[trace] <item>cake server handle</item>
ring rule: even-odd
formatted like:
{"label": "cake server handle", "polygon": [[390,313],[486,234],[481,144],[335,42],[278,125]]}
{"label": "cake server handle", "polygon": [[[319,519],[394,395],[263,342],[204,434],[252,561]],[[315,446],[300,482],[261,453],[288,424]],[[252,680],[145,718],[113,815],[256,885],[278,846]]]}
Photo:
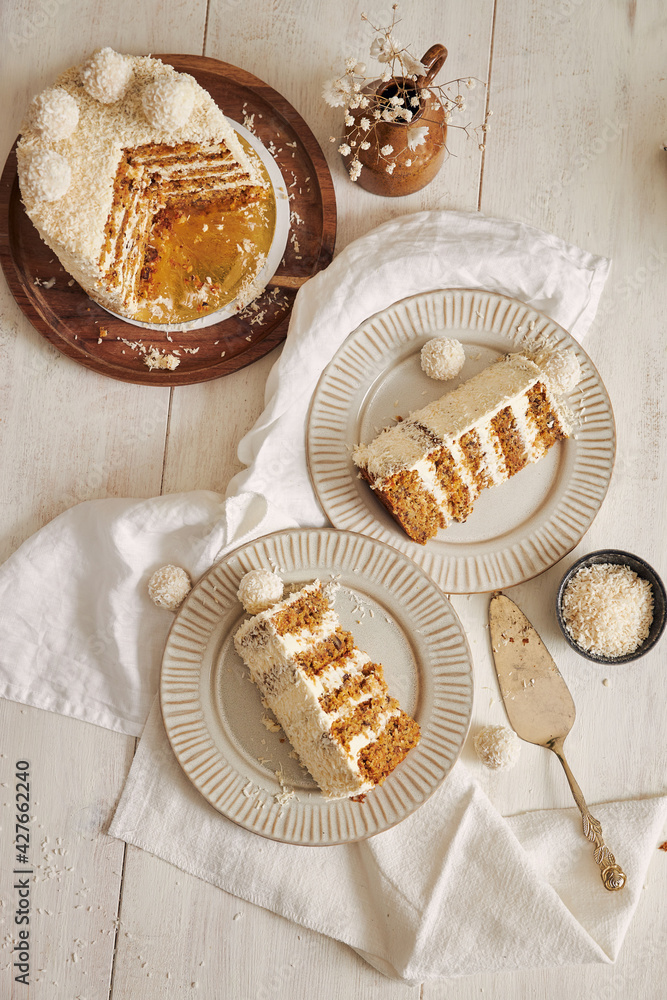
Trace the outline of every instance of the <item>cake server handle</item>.
{"label": "cake server handle", "polygon": [[594,854],[594,859],[601,871],[601,876],[603,884],[608,891],[615,891],[622,889],[626,881],[626,875],[616,862],[613,854],[604,842],[601,825],[597,819],[590,813],[582,792],[565,758],[563,748],[563,740],[557,741],[550,747],[558,758],[565,772],[571,790],[582,817],[583,832],[587,839],[595,845]]}

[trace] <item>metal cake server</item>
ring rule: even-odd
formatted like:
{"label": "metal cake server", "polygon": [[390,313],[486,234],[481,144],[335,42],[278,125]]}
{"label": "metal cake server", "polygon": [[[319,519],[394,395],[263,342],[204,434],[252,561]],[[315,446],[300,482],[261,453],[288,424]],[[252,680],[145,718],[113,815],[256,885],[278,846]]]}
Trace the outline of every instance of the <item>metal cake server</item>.
{"label": "metal cake server", "polygon": [[562,765],[575,800],[582,816],[584,835],[595,845],[594,858],[600,868],[603,885],[610,891],[622,889],[627,877],[604,842],[600,823],[592,816],[564,755],[564,742],[575,721],[576,709],[568,687],[536,630],[513,601],[499,593],[490,598],[489,622],[493,656],[502,696],[510,723],[521,739],[554,751]]}

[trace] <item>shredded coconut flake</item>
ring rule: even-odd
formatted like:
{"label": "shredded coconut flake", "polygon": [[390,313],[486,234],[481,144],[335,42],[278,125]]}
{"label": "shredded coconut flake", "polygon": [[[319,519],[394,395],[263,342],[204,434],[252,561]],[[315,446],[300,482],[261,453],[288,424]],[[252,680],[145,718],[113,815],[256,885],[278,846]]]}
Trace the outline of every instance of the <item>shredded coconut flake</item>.
{"label": "shredded coconut flake", "polygon": [[563,621],[574,642],[584,650],[596,656],[615,658],[633,653],[648,635],[653,618],[653,597],[651,584],[637,575],[628,566],[605,563],[583,566],[569,581],[563,593],[562,604]]}
{"label": "shredded coconut flake", "polygon": [[163,355],[157,347],[151,347],[149,351],[144,354],[144,362],[150,370],[161,369],[173,370],[180,364],[180,360],[175,353],[164,353]]}
{"label": "shredded coconut flake", "polygon": [[166,565],[157,570],[151,577],[148,583],[148,594],[157,606],[172,611],[177,610],[180,606],[189,592],[192,586],[190,578],[184,569],[171,565]]}
{"label": "shredded coconut flake", "polygon": [[94,52],[90,59],[85,62],[80,71],[80,79],[86,92],[94,99],[104,104],[116,103],[124,94],[132,77],[132,64],[130,59],[106,46]]}
{"label": "shredded coconut flake", "polygon": [[479,758],[485,766],[495,770],[503,768],[510,769],[517,762],[521,747],[521,741],[515,732],[501,725],[490,725],[481,729],[474,738],[474,748]]}
{"label": "shredded coconut flake", "polygon": [[259,569],[250,571],[243,576],[239,584],[237,595],[246,610],[253,615],[268,609],[282,599],[284,590],[284,583],[279,575],[268,570]]}
{"label": "shredded coconut flake", "polygon": [[53,150],[36,150],[30,157],[23,171],[21,179],[21,190],[24,200],[31,202],[37,202],[41,201],[52,202],[57,201],[65,195],[71,185],[71,168],[66,158]]}
{"label": "shredded coconut flake", "polygon": [[465,361],[465,353],[462,345],[458,340],[442,337],[438,337],[430,340],[422,347],[420,357],[421,367],[425,374],[434,379],[443,380],[454,378],[461,370]]}
{"label": "shredded coconut flake", "polygon": [[182,127],[190,118],[194,105],[194,90],[189,79],[182,75],[174,77],[163,77],[145,86],[142,92],[142,105],[145,116],[151,125],[160,130],[169,131]]}
{"label": "shredded coconut flake", "polygon": [[33,128],[38,132],[45,141],[52,142],[69,137],[76,129],[79,119],[79,110],[76,100],[62,88],[52,88],[41,93],[33,101],[31,111],[31,120]]}

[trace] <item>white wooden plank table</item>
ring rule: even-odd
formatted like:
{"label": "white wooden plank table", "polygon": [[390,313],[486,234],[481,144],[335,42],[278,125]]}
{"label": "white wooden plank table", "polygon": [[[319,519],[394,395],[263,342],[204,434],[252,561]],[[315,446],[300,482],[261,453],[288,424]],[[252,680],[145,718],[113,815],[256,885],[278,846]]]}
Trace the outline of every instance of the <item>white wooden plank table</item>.
{"label": "white wooden plank table", "polygon": [[[362,8],[384,24],[391,6],[288,0],[177,0],[97,4],[89,0],[15,0],[1,8],[3,114],[0,119],[1,155],[8,153],[29,98],[96,47],[107,44],[123,52],[198,52],[239,65],[278,89],[310,123],[332,167],[339,212],[337,250],[387,218],[426,208],[477,210],[534,224],[615,261],[598,317],[584,343],[611,395],[618,427],[618,457],[609,495],[586,538],[567,561],[512,592],[552,649],[573,692],[579,720],[568,744],[573,768],[590,802],[667,792],[667,752],[662,734],[667,690],[664,645],[635,664],[606,671],[573,655],[557,633],[552,600],[559,577],[576,554],[607,545],[643,554],[667,578],[667,506],[664,501],[666,423],[664,293],[667,274],[667,155],[660,150],[667,133],[666,30],[661,0],[607,4],[601,0],[518,3],[514,0],[453,0],[444,7],[425,0],[405,2],[400,37],[419,54],[437,40],[449,47],[446,78],[462,75],[488,79],[492,117],[484,155],[461,135],[452,136],[453,155],[428,189],[398,200],[374,198],[349,182],[328,137],[341,131],[337,113],[320,102],[321,79],[335,75],[348,54],[365,59],[370,38],[359,17]],[[471,1000],[483,994],[502,1000],[533,997],[656,998],[664,996],[667,913],[667,855],[657,852],[617,964],[475,976],[412,987],[388,981],[345,947],[222,892],[105,833],[133,757],[135,740],[66,718],[5,701],[0,702],[0,904],[0,997],[124,999],[205,996],[280,1000],[297,997]],[[218,382],[170,390],[124,385],[87,371],[59,355],[25,321],[3,282],[0,288],[0,559],[42,525],[80,500],[111,496],[144,496],[200,488],[223,490],[240,467],[235,446],[262,410],[265,380],[278,352]],[[14,762],[24,757],[32,762],[33,862],[38,866],[33,901],[31,986],[14,983],[11,970]],[[483,771],[467,741],[463,755],[501,812],[570,805],[569,792],[553,756],[527,744],[511,776]],[[474,652],[476,682],[473,726],[504,721],[484,633],[487,597],[454,598]],[[480,87],[469,95],[481,121],[484,95]]]}

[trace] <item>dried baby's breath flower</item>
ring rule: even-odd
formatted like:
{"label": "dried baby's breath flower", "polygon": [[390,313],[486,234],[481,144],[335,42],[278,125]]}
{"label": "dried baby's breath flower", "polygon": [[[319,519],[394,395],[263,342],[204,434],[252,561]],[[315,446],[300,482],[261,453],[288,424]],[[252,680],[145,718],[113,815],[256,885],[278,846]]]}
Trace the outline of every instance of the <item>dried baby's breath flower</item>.
{"label": "dried baby's breath flower", "polygon": [[429,130],[429,126],[420,126],[422,127],[412,128],[408,131],[407,140],[408,148],[413,151],[420,145],[425,143]]}
{"label": "dried baby's breath flower", "polygon": [[328,105],[332,107],[342,107],[347,104],[351,90],[351,83],[344,77],[339,79],[325,82],[322,93],[323,98]]}
{"label": "dried baby's breath flower", "polygon": [[[445,145],[449,128],[462,129],[468,137],[476,136],[480,152],[485,148],[483,141],[488,130],[487,120],[492,112],[487,112],[482,125],[460,124],[455,119],[467,109],[461,88],[474,89],[477,81],[472,77],[450,80],[446,84],[422,86],[428,71],[423,63],[396,38],[395,29],[400,19],[397,13],[398,3],[393,3],[391,24],[385,27],[375,25],[365,12],[360,17],[373,30],[374,36],[369,47],[370,54],[381,66],[373,72],[367,73],[366,63],[348,55],[344,64],[345,74],[324,84],[323,98],[330,107],[342,108],[347,135],[330,141],[339,143],[338,149],[342,156],[354,155],[347,168],[351,180],[357,180],[363,166],[356,152],[380,147],[380,155],[391,160],[384,165],[387,172],[392,174],[397,162],[410,167],[415,161],[410,157],[405,157],[404,152],[425,144],[427,134],[434,148]],[[407,128],[405,142],[380,144],[377,126],[385,123]],[[437,121],[430,115],[422,120],[429,121],[430,127],[419,123],[422,112],[440,108]],[[351,112],[359,108],[368,112],[357,119]],[[391,83],[391,87],[380,87],[386,83]]]}
{"label": "dried baby's breath flower", "polygon": [[400,55],[401,60],[405,74],[414,76],[416,77],[425,76],[427,72],[426,68],[421,61],[415,58],[412,54],[405,50]]}

